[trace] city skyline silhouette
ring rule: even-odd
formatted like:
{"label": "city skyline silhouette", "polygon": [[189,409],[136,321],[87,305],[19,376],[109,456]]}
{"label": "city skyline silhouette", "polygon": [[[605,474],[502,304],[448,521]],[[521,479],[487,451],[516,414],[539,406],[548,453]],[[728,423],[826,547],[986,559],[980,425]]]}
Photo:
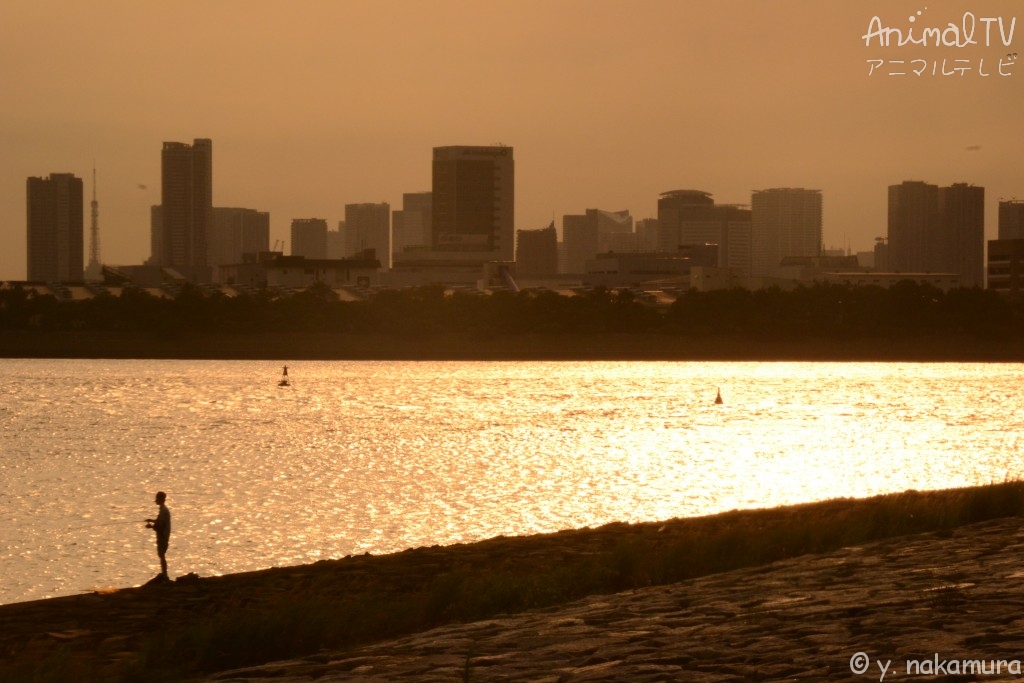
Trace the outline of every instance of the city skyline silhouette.
{"label": "city skyline silhouette", "polygon": [[[403,193],[430,190],[430,151],[436,146],[505,144],[516,148],[515,229],[534,230],[589,208],[625,209],[637,220],[656,216],[658,194],[680,188],[705,189],[720,203],[749,203],[752,190],[776,187],[812,187],[822,189],[824,245],[865,251],[886,231],[887,187],[911,179],[945,186],[962,182],[985,187],[986,240],[996,238],[997,201],[1024,194],[1024,182],[1015,162],[1021,151],[1015,115],[1023,99],[1012,55],[1020,38],[996,30],[967,47],[864,44],[872,19],[905,32],[917,10],[920,28],[960,22],[965,13],[1004,18],[1007,30],[1016,8],[1013,2],[989,2],[982,8],[954,2],[896,5],[879,2],[840,6],[792,0],[772,4],[738,0],[709,6],[687,2],[649,2],[634,6],[616,2],[491,3],[309,2],[287,7],[269,3],[180,4],[168,9],[114,3],[99,10],[14,1],[0,9],[4,47],[0,75],[10,96],[0,119],[5,162],[0,169],[0,221],[9,247],[0,256],[0,280],[25,278],[25,178],[67,172],[86,180],[85,194],[91,196],[91,167],[96,166],[104,263],[139,263],[149,255],[149,207],[160,203],[160,146],[168,140],[214,139],[214,205],[247,207],[271,213],[271,242],[288,239],[291,220],[317,215],[335,227],[348,203],[383,202],[399,207]],[[936,62],[938,74],[889,76],[892,66],[870,72],[877,59]],[[973,70],[943,77],[953,64]]]}

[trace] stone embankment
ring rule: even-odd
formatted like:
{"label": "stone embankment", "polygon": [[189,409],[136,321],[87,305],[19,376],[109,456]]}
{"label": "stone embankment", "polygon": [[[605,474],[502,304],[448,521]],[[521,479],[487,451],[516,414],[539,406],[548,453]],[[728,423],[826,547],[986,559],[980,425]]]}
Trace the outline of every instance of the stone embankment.
{"label": "stone embankment", "polygon": [[596,681],[695,681],[699,682],[868,680],[993,681],[1024,680],[1024,519],[1010,518],[960,528],[951,533],[905,537],[705,577],[671,585],[588,598],[560,608],[437,628],[423,633],[356,649],[221,673],[204,680],[219,683],[277,683],[361,681],[415,681],[423,683],[522,681],[550,683]]}

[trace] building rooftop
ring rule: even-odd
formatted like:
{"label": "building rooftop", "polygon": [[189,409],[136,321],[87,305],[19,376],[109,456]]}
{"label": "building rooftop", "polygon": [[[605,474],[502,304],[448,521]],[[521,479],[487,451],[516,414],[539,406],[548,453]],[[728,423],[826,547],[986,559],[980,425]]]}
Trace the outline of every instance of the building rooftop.
{"label": "building rooftop", "polygon": [[678,190],[675,190],[664,192],[659,195],[662,197],[691,197],[695,199],[710,199],[713,195],[710,193],[705,191],[686,189],[682,189]]}

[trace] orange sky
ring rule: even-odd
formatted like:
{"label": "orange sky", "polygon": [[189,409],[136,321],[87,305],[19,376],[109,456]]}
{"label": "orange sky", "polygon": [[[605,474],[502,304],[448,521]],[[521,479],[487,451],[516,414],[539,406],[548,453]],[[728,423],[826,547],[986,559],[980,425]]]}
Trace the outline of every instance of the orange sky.
{"label": "orange sky", "polygon": [[[25,178],[69,171],[84,178],[88,204],[93,159],[98,169],[102,258],[106,263],[139,263],[149,255],[149,205],[159,204],[161,142],[210,137],[214,145],[214,204],[270,211],[272,240],[286,240],[292,218],[321,217],[335,227],[347,203],[387,201],[399,209],[402,193],[429,190],[432,147],[502,143],[514,147],[516,163],[516,228],[537,228],[587,208],[628,209],[636,219],[655,216],[658,193],[687,187],[711,192],[720,203],[748,203],[751,189],[799,185],[823,190],[825,244],[866,250],[886,228],[886,186],[908,179],[985,185],[987,236],[994,237],[997,200],[1024,195],[1021,124],[1024,99],[1024,5],[1011,1],[924,0],[920,2],[812,0],[578,0],[177,0],[173,2],[6,0],[0,4],[0,223],[6,247],[0,251],[0,280],[25,278]],[[967,11],[979,18],[1022,16],[1009,48],[1002,45],[996,23],[988,47],[980,21],[970,47],[866,47],[863,39],[873,15],[892,28],[960,26]],[[928,59],[923,76],[868,75],[868,59],[909,60]],[[943,60],[973,69],[962,76],[930,75],[932,63]],[[998,77],[999,59],[1020,49],[1021,64]]]}

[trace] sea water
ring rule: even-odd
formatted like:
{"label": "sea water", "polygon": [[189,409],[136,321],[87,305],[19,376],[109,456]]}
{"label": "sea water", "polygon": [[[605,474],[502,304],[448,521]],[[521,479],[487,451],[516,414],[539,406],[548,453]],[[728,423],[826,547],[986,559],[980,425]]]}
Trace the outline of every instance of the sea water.
{"label": "sea water", "polygon": [[834,498],[989,483],[1021,475],[1024,425],[1024,364],[988,364],[689,362],[290,362],[290,386],[278,386],[282,365],[263,361],[35,360],[0,360],[0,604],[140,584],[159,572],[154,536],[142,521],[156,515],[155,491],[165,490],[173,528],[168,559],[171,577],[191,572],[206,576],[362,554],[599,525],[613,521],[639,522]]}

